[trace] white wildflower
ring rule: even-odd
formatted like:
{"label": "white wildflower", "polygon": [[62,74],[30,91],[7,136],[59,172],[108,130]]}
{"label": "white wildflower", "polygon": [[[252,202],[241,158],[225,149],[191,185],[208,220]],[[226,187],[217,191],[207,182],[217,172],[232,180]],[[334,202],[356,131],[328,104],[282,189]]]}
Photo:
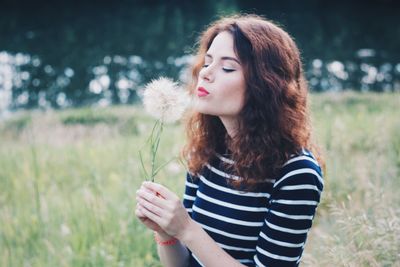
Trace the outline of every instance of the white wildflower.
{"label": "white wildflower", "polygon": [[68,255],[73,255],[73,251],[71,247],[69,245],[65,247],[64,248],[64,253]]}
{"label": "white wildflower", "polygon": [[190,101],[188,93],[183,90],[178,84],[169,78],[162,77],[152,81],[145,86],[143,97],[143,103],[145,108],[148,113],[156,118],[161,120],[164,122],[175,122],[181,118]]}
{"label": "white wildflower", "polygon": [[62,224],[61,225],[61,234],[62,236],[66,236],[70,235],[71,232],[69,226],[64,223]]}

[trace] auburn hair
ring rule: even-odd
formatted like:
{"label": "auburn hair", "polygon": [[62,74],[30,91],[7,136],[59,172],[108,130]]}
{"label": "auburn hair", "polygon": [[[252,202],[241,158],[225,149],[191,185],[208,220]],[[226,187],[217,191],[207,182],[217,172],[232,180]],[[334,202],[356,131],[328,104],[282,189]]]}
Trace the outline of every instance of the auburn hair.
{"label": "auburn hair", "polygon": [[235,15],[229,17],[221,18],[209,26],[201,35],[198,44],[198,52],[192,68],[192,81],[189,85],[189,90],[193,95],[196,91],[199,73],[204,63],[205,55],[215,37],[222,32],[229,32],[234,38],[234,50],[242,65],[246,87],[244,106],[238,116],[238,130],[236,135],[230,138],[226,131],[224,126],[218,117],[193,111],[189,113],[186,123],[187,142],[182,152],[183,157],[187,161],[189,171],[194,174],[200,173],[203,167],[219,153],[228,149],[235,164],[223,164],[242,179],[230,181],[234,187],[251,189],[268,179],[276,179],[282,166],[293,154],[297,154],[304,148],[311,150],[320,162],[322,161],[317,148],[311,139],[311,126],[307,103],[308,87],[304,77],[301,59],[299,50],[290,35],[274,23],[256,15]]}

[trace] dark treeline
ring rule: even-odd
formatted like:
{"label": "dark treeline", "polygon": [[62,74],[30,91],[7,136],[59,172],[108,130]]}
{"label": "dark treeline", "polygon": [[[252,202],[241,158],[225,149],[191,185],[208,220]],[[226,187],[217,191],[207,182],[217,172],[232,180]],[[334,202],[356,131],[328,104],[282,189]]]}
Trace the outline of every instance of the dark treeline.
{"label": "dark treeline", "polygon": [[400,89],[400,29],[398,16],[400,9],[397,1],[319,1],[315,0],[297,1],[251,1],[247,0],[225,1],[147,1],[142,0],[108,1],[51,1],[3,0],[0,4],[0,91],[8,91],[11,96],[10,108],[31,107],[45,104],[54,107],[69,105],[83,105],[105,99],[110,103],[128,103],[137,100],[137,89],[152,78],[165,74],[179,80],[189,61],[198,35],[206,25],[220,15],[238,12],[260,14],[280,24],[294,37],[302,52],[305,67],[311,88],[316,91],[353,89],[358,90],[391,91]]}

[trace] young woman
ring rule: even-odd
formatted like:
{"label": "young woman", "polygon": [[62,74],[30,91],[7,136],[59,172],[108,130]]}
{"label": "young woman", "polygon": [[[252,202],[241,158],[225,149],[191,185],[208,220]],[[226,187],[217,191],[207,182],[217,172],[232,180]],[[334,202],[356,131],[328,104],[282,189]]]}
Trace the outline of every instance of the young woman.
{"label": "young woman", "polygon": [[183,202],[172,192],[160,184],[145,182],[137,192],[137,204],[136,215],[142,223],[155,232],[159,255],[163,266],[297,266],[300,261],[308,232],[311,226],[323,187],[322,174],[315,147],[311,140],[311,130],[307,106],[307,87],[304,77],[298,48],[286,32],[273,23],[255,15],[226,17],[211,25],[201,36],[197,60],[193,67],[193,83],[190,89],[197,101],[187,124],[188,142],[183,152],[189,168]]}

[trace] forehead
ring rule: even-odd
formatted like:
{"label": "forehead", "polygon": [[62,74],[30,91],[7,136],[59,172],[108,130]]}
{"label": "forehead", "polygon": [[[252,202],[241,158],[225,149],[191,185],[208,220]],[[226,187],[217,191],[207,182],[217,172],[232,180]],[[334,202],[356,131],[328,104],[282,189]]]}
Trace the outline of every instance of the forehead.
{"label": "forehead", "polygon": [[209,54],[214,57],[226,56],[231,57],[236,57],[234,49],[234,42],[232,34],[226,31],[223,31],[218,34],[213,40],[208,50],[207,49],[207,54]]}

